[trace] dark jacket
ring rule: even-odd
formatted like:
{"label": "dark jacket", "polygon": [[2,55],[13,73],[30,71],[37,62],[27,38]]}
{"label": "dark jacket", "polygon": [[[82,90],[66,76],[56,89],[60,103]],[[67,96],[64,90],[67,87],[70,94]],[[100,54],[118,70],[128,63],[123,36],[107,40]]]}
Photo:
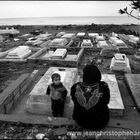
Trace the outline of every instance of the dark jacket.
{"label": "dark jacket", "polygon": [[104,127],[107,123],[109,119],[109,110],[107,105],[108,105],[110,98],[110,91],[106,82],[101,81],[101,82],[96,83],[91,86],[84,85],[84,83],[80,82],[77,83],[72,86],[71,91],[71,96],[74,103],[73,118],[77,123],[83,127],[91,129],[98,129]]}
{"label": "dark jacket", "polygon": [[60,100],[58,99],[63,100],[66,98],[67,92],[67,91],[63,84],[61,83],[58,85],[56,85],[53,83],[49,85],[46,92],[47,95],[50,95],[53,100]]}

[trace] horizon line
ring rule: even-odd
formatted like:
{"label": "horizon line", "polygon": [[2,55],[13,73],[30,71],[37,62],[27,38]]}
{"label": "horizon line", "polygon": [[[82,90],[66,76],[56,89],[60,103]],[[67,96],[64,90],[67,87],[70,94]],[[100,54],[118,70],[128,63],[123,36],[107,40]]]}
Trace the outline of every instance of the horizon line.
{"label": "horizon line", "polygon": [[46,16],[40,17],[42,16],[38,17],[3,17],[1,18],[0,16],[0,19],[8,19],[12,18],[10,19],[19,18],[54,18],[67,17],[65,18],[70,17],[129,17],[126,15],[119,15],[111,16],[113,15],[109,16],[110,15],[104,16],[106,15],[101,16],[97,15],[99,16],[92,15],[94,16]]}

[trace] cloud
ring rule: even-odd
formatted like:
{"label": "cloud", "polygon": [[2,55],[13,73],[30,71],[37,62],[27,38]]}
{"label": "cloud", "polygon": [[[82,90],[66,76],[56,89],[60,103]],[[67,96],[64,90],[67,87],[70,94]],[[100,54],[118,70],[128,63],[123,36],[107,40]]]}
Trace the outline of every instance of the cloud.
{"label": "cloud", "polygon": [[118,15],[119,17],[118,10],[121,8],[125,7],[130,2],[126,1],[0,1],[0,18],[28,17],[43,17],[62,16],[116,16]]}

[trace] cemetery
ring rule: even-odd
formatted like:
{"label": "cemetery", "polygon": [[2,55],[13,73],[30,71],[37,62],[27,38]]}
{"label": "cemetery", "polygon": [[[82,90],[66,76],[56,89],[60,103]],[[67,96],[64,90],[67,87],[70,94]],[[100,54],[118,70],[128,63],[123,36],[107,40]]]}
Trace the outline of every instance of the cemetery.
{"label": "cemetery", "polygon": [[[108,40],[106,39],[104,35],[101,36],[97,33],[87,33],[89,38],[87,39],[79,38],[79,43],[81,40],[81,47],[73,48],[67,47],[63,47],[67,45],[69,40],[73,39],[77,36],[84,36],[85,32],[71,33],[64,32],[60,32],[51,40],[49,40],[50,46],[48,44],[48,40],[44,40],[45,36],[40,35],[46,43],[46,44],[37,48],[32,46],[27,46],[26,44],[11,48],[5,51],[0,52],[0,61],[13,75],[17,74],[17,79],[15,79],[4,87],[0,95],[0,120],[8,122],[21,122],[27,124],[38,124],[56,126],[65,125],[72,126],[76,126],[75,121],[71,119],[73,108],[73,103],[70,97],[70,89],[73,84],[77,82],[82,80],[82,68],[88,63],[92,63],[96,64],[99,68],[102,74],[102,80],[108,84],[110,91],[110,101],[108,106],[110,111],[111,118],[110,119],[109,126],[119,127],[128,127],[131,123],[131,128],[135,129],[135,125],[138,125],[133,116],[134,115],[136,116],[138,121],[140,107],[139,102],[139,87],[140,83],[139,78],[139,69],[134,68],[132,61],[133,57],[136,57],[137,63],[140,64],[138,60],[139,58],[139,52],[135,53],[136,49],[132,51],[128,44],[123,40],[119,39],[117,34],[112,33]],[[52,117],[51,109],[50,104],[50,97],[46,95],[46,91],[47,87],[51,82],[51,75],[56,72],[61,75],[61,79],[68,91],[68,94],[66,100],[64,114],[64,118],[56,118]],[[23,66],[19,71],[23,70],[21,73],[15,72],[11,65],[9,70],[7,65],[11,64],[6,62],[11,62],[18,70],[18,65],[14,64],[14,62],[27,62]],[[97,48],[93,47],[92,41],[96,39],[96,44]],[[133,41],[139,39],[134,38]],[[28,67],[32,68],[29,71]],[[136,107],[136,111],[133,107],[132,106]],[[133,38],[130,34],[130,38]],[[117,46],[116,48],[112,46]],[[123,51],[121,50],[123,47]]]}

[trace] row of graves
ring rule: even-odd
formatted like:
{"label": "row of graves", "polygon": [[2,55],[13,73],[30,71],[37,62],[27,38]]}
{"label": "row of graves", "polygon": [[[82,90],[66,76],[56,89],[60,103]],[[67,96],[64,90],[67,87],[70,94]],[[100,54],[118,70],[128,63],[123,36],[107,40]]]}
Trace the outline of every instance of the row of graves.
{"label": "row of graves", "polygon": [[[61,81],[67,89],[68,93],[66,100],[64,111],[64,117],[72,117],[73,106],[74,106],[70,96],[70,90],[73,84],[79,81],[82,81],[82,77],[79,73],[78,63],[83,55],[87,48],[82,46],[90,46],[92,51],[94,50],[94,46],[91,42],[86,40],[82,42],[81,47],[74,49],[77,50],[75,54],[71,50],[75,48],[69,48],[65,46],[68,43],[66,38],[71,38],[70,40],[76,36],[74,33],[65,34],[64,32],[59,33],[61,34],[57,34],[57,38],[53,39],[43,46],[37,51],[32,55],[32,51],[31,47],[25,46],[20,46],[11,50],[6,52],[4,56],[0,56],[0,61],[15,59],[17,60],[24,59],[30,60],[32,62],[37,60],[40,61],[44,61],[45,63],[50,62],[54,63],[55,61],[55,66],[49,65],[49,67],[41,77],[35,82],[34,78],[38,76],[38,70],[30,74],[25,74],[15,81],[16,83],[9,87],[0,94],[0,112],[3,114],[11,114],[17,116],[20,114],[26,118],[30,119],[34,116],[39,115],[46,115],[50,117],[52,117],[51,105],[51,101],[50,97],[46,95],[46,91],[48,86],[51,82],[51,75],[54,73],[59,73],[61,76]],[[108,40],[103,36],[98,35],[98,33],[90,33],[89,35],[98,45],[96,46],[106,46],[101,48],[100,55],[104,57],[103,52],[106,48],[111,50],[111,53],[108,51],[111,55],[107,54],[111,60],[110,65],[110,69],[111,73],[102,74],[102,80],[108,83],[110,91],[110,101],[108,106],[110,110],[111,116],[124,116],[125,107],[122,98],[121,94],[116,77],[114,71],[123,71],[125,75],[125,79],[128,86],[131,92],[133,98],[136,104],[138,111],[140,107],[139,102],[139,86],[140,82],[139,80],[140,74],[132,74],[131,68],[130,64],[129,59],[125,53],[120,53],[118,48],[123,48],[127,49],[127,45],[115,34],[111,35]],[[26,99],[22,105],[18,107],[11,111],[15,104],[24,94],[28,95]],[[80,33],[76,35],[82,37],[86,34]],[[20,118],[16,117],[19,122]],[[52,119],[49,123],[53,123]]]}

